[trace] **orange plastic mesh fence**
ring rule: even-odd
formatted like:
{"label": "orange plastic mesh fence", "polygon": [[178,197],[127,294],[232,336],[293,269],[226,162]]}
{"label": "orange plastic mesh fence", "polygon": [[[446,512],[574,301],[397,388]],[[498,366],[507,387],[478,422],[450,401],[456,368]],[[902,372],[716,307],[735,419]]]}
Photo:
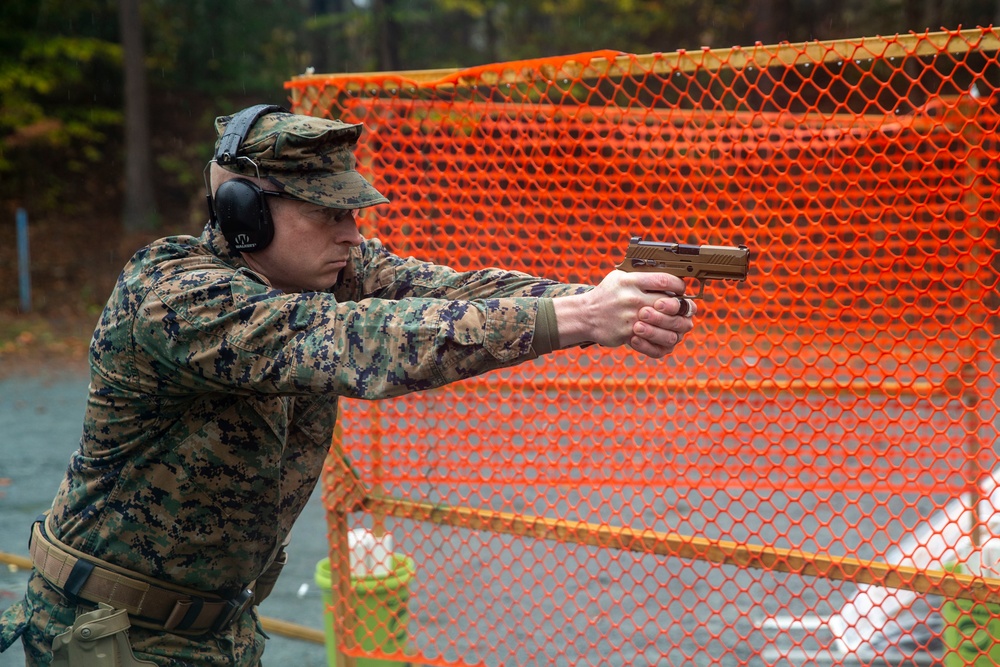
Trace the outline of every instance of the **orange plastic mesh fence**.
{"label": "orange plastic mesh fence", "polygon": [[[338,445],[352,461],[367,494],[365,511],[343,514],[346,478],[332,467],[327,482],[338,640],[342,653],[439,665],[834,664],[939,659],[965,665],[1000,654],[1000,516],[998,286],[1000,36],[991,29],[644,56],[603,52],[498,64],[457,71],[297,77],[287,84],[296,111],[365,123],[359,167],[392,201],[360,219],[395,252],[467,269],[498,265],[564,281],[597,282],[622,260],[629,239],[750,247],[752,269],[746,283],[709,283],[692,332],[670,358],[654,363],[627,351],[586,347],[424,394],[370,403],[344,401]],[[362,572],[347,585],[347,530],[364,528],[393,537],[391,577]]]}

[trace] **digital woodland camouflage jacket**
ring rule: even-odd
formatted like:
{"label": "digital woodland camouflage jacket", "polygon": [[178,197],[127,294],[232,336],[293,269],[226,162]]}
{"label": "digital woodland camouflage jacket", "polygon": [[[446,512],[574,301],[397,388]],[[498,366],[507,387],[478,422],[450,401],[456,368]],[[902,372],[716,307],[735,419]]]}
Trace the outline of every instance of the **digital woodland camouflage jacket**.
{"label": "digital woodland camouflage jacket", "polygon": [[378,399],[432,388],[551,352],[556,335],[550,298],[588,289],[494,269],[464,272],[392,255],[375,239],[352,250],[351,261],[330,293],[286,293],[275,290],[230,252],[222,235],[209,226],[201,237],[169,237],[138,251],[123,270],[91,343],[91,380],[82,439],[52,508],[57,535],[72,547],[125,568],[172,583],[226,595],[241,590],[263,570],[306,503],[318,479],[331,441],[339,397]]}

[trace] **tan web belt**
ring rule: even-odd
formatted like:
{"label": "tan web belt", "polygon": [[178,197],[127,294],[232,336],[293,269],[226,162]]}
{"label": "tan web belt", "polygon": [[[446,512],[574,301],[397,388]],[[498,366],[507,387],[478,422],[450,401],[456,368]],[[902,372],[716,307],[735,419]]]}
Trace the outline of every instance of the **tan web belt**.
{"label": "tan web belt", "polygon": [[108,563],[94,560],[58,541],[45,525],[49,522],[47,516],[44,522],[40,519],[33,524],[29,549],[33,565],[46,581],[71,598],[78,598],[95,604],[103,602],[117,609],[125,609],[135,625],[185,634],[199,634],[224,630],[249,607],[253,599],[253,592],[248,588],[233,599],[223,599],[170,588],[167,584],[146,578]]}

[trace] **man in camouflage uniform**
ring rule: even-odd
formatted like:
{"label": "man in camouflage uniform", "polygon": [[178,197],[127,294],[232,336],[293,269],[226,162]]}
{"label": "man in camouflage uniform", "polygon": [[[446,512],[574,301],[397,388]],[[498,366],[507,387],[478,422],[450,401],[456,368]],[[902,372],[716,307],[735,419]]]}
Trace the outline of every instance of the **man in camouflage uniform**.
{"label": "man in camouflage uniform", "polygon": [[[245,177],[267,192],[274,239],[262,250],[240,253],[211,221],[200,237],[179,236],[162,239],[138,251],[125,267],[94,332],[90,353],[91,379],[82,437],[48,517],[33,539],[45,533],[81,561],[202,600],[232,601],[230,614],[210,615],[211,628],[187,606],[165,620],[129,610],[129,640],[135,659],[163,665],[259,665],[265,642],[254,608],[242,593],[266,572],[315,487],[331,442],[339,396],[373,400],[433,388],[578,344],[625,345],[654,359],[667,355],[692,327],[693,303],[666,294],[683,294],[684,282],[668,274],[611,272],[598,286],[568,285],[496,269],[462,272],[391,254],[378,240],[361,237],[354,218],[355,210],[388,201],[355,171],[353,151],[362,127],[275,111],[257,118],[239,149],[240,161],[211,167],[213,193],[226,181]],[[54,639],[97,605],[67,591],[82,589],[77,572],[40,574],[38,560],[24,600],[8,609],[0,623],[2,649],[21,636],[29,665],[50,665]],[[221,136],[232,117],[220,117],[215,123]]]}

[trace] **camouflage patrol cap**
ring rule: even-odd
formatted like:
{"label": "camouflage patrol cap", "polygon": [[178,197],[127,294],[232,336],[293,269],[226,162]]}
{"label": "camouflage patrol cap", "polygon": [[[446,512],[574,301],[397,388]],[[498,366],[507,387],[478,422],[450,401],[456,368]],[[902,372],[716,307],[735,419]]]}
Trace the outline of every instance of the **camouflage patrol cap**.
{"label": "camouflage patrol cap", "polygon": [[[265,178],[289,194],[322,206],[341,209],[358,209],[390,201],[357,172],[354,149],[363,129],[363,125],[283,112],[262,115],[253,125],[240,145],[236,157],[245,157],[253,161],[238,159],[222,167],[227,170],[245,176]],[[232,116],[222,116],[215,119],[215,127],[220,141]]]}

